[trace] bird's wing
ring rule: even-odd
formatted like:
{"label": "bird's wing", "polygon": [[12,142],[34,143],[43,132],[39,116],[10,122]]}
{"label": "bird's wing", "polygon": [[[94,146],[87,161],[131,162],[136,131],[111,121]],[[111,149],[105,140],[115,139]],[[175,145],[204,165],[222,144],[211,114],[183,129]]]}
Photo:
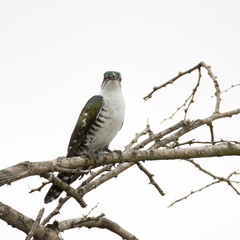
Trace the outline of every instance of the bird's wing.
{"label": "bird's wing", "polygon": [[88,101],[80,114],[75,127],[73,131],[69,142],[68,149],[67,157],[72,157],[81,145],[85,139],[88,131],[96,119],[103,105],[103,97],[99,95],[96,95],[91,98]]}

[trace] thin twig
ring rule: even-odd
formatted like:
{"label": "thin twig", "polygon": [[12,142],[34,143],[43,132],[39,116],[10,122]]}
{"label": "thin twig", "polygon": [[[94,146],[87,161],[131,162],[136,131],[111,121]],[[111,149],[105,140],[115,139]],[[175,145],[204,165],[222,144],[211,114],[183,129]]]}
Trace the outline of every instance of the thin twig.
{"label": "thin twig", "polygon": [[142,148],[148,144],[153,141],[160,141],[160,139],[169,134],[179,129],[180,128],[185,127],[189,125],[190,121],[186,120],[186,121],[183,120],[166,129],[155,134],[153,134],[146,139],[139,143],[132,149],[137,150],[138,150]]}
{"label": "thin twig", "polygon": [[191,100],[190,99],[189,103],[186,109],[185,110],[184,120],[186,120],[188,109],[189,111],[190,106],[194,101],[194,97],[200,84],[201,76],[202,78],[201,72],[201,68],[198,68],[199,73],[198,76],[198,80],[196,85],[193,90],[191,96],[190,94]]}
{"label": "thin twig", "polygon": [[[77,190],[81,196],[83,196],[87,193],[91,191],[99,186],[105,182],[115,177],[116,177],[121,173],[135,164],[136,163],[122,163],[124,164],[119,164],[117,167],[110,171],[102,175],[93,181],[88,182],[88,179],[86,179],[87,184],[82,185],[81,183]],[[63,205],[71,198],[70,196],[66,196],[66,197],[60,199],[56,208],[46,217],[42,223],[44,225],[48,222],[49,222],[52,217],[58,214]],[[90,175],[89,179],[91,177]]]}
{"label": "thin twig", "polygon": [[39,212],[36,219],[33,224],[32,227],[27,236],[25,239],[26,240],[30,240],[33,236],[36,229],[40,222],[43,215],[45,209],[43,207]]}
{"label": "thin twig", "polygon": [[179,202],[183,200],[185,200],[192,195],[205,189],[213,185],[218,183],[223,182],[227,183],[239,196],[240,194],[240,192],[234,187],[233,183],[240,183],[240,181],[229,180],[234,175],[238,175],[240,174],[236,171],[233,172],[229,174],[227,178],[217,176],[210,172],[205,169],[203,169],[200,165],[196,163],[192,160],[188,159],[184,159],[187,161],[193,164],[201,171],[217,180],[198,189],[190,192],[189,194],[183,197],[178,199],[169,205],[168,207],[170,207]]}
{"label": "thin twig", "polygon": [[[202,67],[206,69],[208,73],[214,84],[215,89],[215,93],[216,99],[215,109],[214,113],[217,114],[219,113],[220,105],[221,98],[220,97],[221,91],[218,83],[217,78],[213,73],[210,66],[208,66],[205,62],[201,62],[192,68],[183,72],[179,72],[179,74],[168,81],[157,87],[154,87],[152,91],[142,99],[146,100],[150,99],[152,97],[153,93],[162,88],[167,86],[167,85],[171,84],[179,78],[196,70],[196,69],[200,69]],[[200,73],[199,78],[200,80],[201,75]],[[180,108],[176,110],[178,111],[181,107]]]}
{"label": "thin twig", "polygon": [[32,189],[28,192],[30,193],[34,193],[32,192],[39,191],[40,192],[44,186],[48,185],[50,182],[42,182],[42,185],[37,188]]}
{"label": "thin twig", "polygon": [[53,183],[53,184],[62,189],[74,198],[83,208],[87,206],[86,202],[85,202],[77,191],[68,184],[63,181],[57,177],[53,176],[52,174],[46,173],[44,174],[41,175],[41,176],[47,179]]}
{"label": "thin twig", "polygon": [[190,69],[183,72],[179,72],[177,76],[174,77],[168,81],[159,86],[153,88],[153,90],[147,95],[142,99],[147,100],[151,98],[153,94],[153,93],[162,88],[168,86],[166,85],[172,84],[179,78],[187,74],[188,74],[197,69],[203,64],[200,63],[195,66],[191,68]]}
{"label": "thin twig", "polygon": [[135,134],[135,136],[128,145],[125,146],[125,151],[129,150],[134,144],[138,142],[138,139],[142,136],[147,134],[148,132],[150,136],[152,133],[152,131],[151,131],[149,123],[147,121],[147,124],[144,130],[139,133]]}
{"label": "thin twig", "polygon": [[63,198],[61,198],[59,199],[57,207],[43,220],[41,224],[44,226],[45,225],[51,220],[51,218],[60,213],[60,210],[65,203],[71,198],[71,196],[67,196]]}
{"label": "thin twig", "polygon": [[221,91],[218,83],[217,78],[212,72],[211,67],[206,64],[207,63],[201,62],[200,64],[208,71],[208,75],[210,76],[213,81],[215,88],[216,92],[215,93],[216,98],[215,111],[214,113],[217,114],[220,112],[220,103],[221,99],[220,97]]}
{"label": "thin twig", "polygon": [[165,194],[158,184],[157,184],[153,178],[154,175],[149,172],[141,163],[137,162],[137,165],[141,171],[143,171],[148,177],[150,181],[150,185],[151,183],[158,191],[163,197]]}
{"label": "thin twig", "polygon": [[225,93],[231,89],[236,87],[240,86],[240,82],[239,84],[233,84],[228,88],[220,92],[222,93],[220,94]]}
{"label": "thin twig", "polygon": [[209,184],[204,186],[204,187],[198,189],[190,192],[189,194],[181,198],[176,200],[167,207],[170,207],[183,200],[185,200],[192,195],[205,189],[211,186],[220,182],[220,180],[216,180],[218,181],[215,181]]}
{"label": "thin twig", "polygon": [[[177,107],[176,111],[169,117],[162,120],[161,123],[162,123],[173,118],[177,112],[185,106],[187,105],[186,109],[184,111],[184,120],[186,120],[187,116],[187,114],[191,105],[194,101],[194,97],[200,84],[201,76],[202,78],[201,72],[201,68],[198,68],[199,72],[197,84],[196,85],[192,91],[192,92],[187,98],[181,106]],[[188,102],[188,106],[187,104]]]}
{"label": "thin twig", "polygon": [[209,126],[211,138],[211,143],[214,144],[215,144],[214,136],[213,125],[211,121],[210,123],[206,124]]}

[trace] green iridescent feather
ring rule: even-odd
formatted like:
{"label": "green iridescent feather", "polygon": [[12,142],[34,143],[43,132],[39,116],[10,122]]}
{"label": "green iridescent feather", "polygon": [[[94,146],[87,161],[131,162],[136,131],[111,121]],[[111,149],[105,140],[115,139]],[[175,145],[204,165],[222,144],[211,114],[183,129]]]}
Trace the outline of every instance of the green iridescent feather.
{"label": "green iridescent feather", "polygon": [[95,95],[87,102],[82,111],[80,114],[75,127],[71,136],[70,141],[68,146],[68,150],[67,157],[72,157],[77,150],[83,142],[85,139],[87,133],[94,122],[100,111],[103,105],[103,97],[99,95]]}

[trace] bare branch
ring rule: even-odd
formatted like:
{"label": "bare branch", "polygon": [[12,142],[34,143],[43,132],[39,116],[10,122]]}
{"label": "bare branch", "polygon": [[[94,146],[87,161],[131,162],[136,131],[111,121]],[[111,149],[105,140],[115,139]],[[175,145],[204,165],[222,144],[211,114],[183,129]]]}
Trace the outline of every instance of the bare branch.
{"label": "bare branch", "polygon": [[[31,229],[32,229],[34,222],[34,221],[26,216],[15,210],[7,205],[0,202],[0,219],[1,219],[6,222],[13,227],[16,228],[25,233],[28,234]],[[61,240],[58,235],[56,231],[54,229],[44,228],[42,225],[38,224],[33,234],[33,238],[40,240]]]}
{"label": "bare branch", "polygon": [[197,84],[196,85],[193,90],[191,96],[190,94],[191,100],[190,99],[189,103],[186,109],[185,110],[184,120],[186,120],[187,113],[190,107],[190,106],[194,101],[194,97],[200,84],[201,76],[202,78],[201,72],[201,68],[198,68],[199,73],[198,78]]}
{"label": "bare branch", "polygon": [[39,191],[40,192],[44,186],[48,185],[50,182],[49,181],[47,182],[42,182],[42,185],[37,188],[32,189],[28,192],[30,193],[34,193],[32,192]]}
{"label": "bare branch", "polygon": [[227,117],[230,117],[236,114],[239,114],[240,112],[240,108],[227,112],[216,114],[212,114],[212,115],[208,117],[203,119],[199,119],[191,122],[191,123],[177,131],[177,132],[172,134],[172,135],[161,140],[157,142],[149,148],[154,148],[154,149],[165,146],[167,143],[178,140],[179,138],[188,132],[189,132],[203,125],[207,125],[215,120]]}
{"label": "bare branch", "polygon": [[[142,161],[146,160],[150,161],[155,160],[168,160],[192,158],[210,157],[221,156],[240,155],[240,145],[238,144],[229,143],[225,144],[224,143],[213,146],[195,147],[172,149],[161,149],[139,150],[132,150],[124,152],[120,155],[115,152],[108,154],[103,154],[99,155],[97,164],[100,165],[120,163],[125,162],[134,163],[138,161]],[[24,178],[24,177],[38,174],[40,175],[44,174],[43,170],[46,172],[51,171],[52,167],[51,168],[52,164],[56,163],[56,159],[51,161],[37,162],[27,162],[28,167],[28,171],[24,170],[24,174],[19,170],[14,172],[15,169],[21,169],[21,164],[26,165],[26,162],[22,163],[6,169],[0,170],[0,185],[8,184],[17,179]],[[94,165],[94,159],[87,159],[79,157],[65,158],[62,157],[60,162],[59,158],[56,164],[64,166],[68,161],[68,167],[74,168],[75,167],[87,167],[86,161],[89,165]],[[8,172],[11,172],[11,178],[7,177]],[[186,130],[180,129],[186,132]],[[194,123],[197,125],[199,123]]]}
{"label": "bare branch", "polygon": [[96,227],[99,228],[107,229],[113,232],[118,235],[124,239],[129,240],[137,240],[137,238],[126,230],[121,227],[116,223],[104,217],[104,214],[99,215],[101,216],[96,217],[92,217],[71,219],[59,222],[58,228],[60,232],[62,232],[69,229],[85,227],[90,228]]}
{"label": "bare branch", "polygon": [[191,163],[201,171],[217,180],[198,189],[190,192],[189,194],[183,197],[178,199],[169,205],[168,207],[170,207],[179,202],[183,200],[185,200],[192,195],[205,189],[213,185],[222,182],[226,182],[239,196],[240,194],[240,193],[233,185],[233,183],[240,183],[240,181],[235,181],[230,179],[231,177],[235,175],[239,175],[240,174],[236,171],[232,172],[227,178],[217,176],[210,172],[205,169],[204,169],[198,164],[192,160],[188,159],[185,159],[185,161],[187,161]]}
{"label": "bare branch", "polygon": [[36,229],[40,222],[44,212],[44,208],[41,208],[39,212],[36,219],[33,224],[32,227],[25,240],[29,240],[33,237],[34,233],[36,230]]}
{"label": "bare branch", "polygon": [[86,180],[82,182],[81,187],[87,184],[93,180],[95,178],[101,174],[106,171],[110,171],[113,166],[113,164],[109,164],[105,166],[94,172],[91,172],[91,174]]}
{"label": "bare branch", "polygon": [[153,141],[158,141],[163,137],[167,135],[172,132],[173,132],[182,127],[187,127],[185,126],[189,125],[190,121],[185,121],[183,120],[172,126],[164,130],[159,132],[160,133],[153,134],[148,138],[144,140],[135,146],[134,147],[133,149],[136,150],[140,149],[147,145],[148,144]]}
{"label": "bare branch", "polygon": [[222,91],[221,94],[224,93],[228,92],[230,89],[240,86],[240,82],[239,84],[233,84],[228,88]]}
{"label": "bare branch", "polygon": [[[123,163],[121,164],[120,164],[114,169],[102,175],[98,178],[97,179],[86,184],[81,184],[77,189],[78,192],[81,197],[85,195],[87,193],[91,191],[99,186],[105,182],[113,178],[118,176],[121,173],[135,164],[136,163]],[[60,198],[59,202],[56,208],[46,217],[42,223],[44,225],[54,216],[58,214],[63,205],[72,197],[68,196],[64,198]],[[89,179],[91,177],[90,175]]]}
{"label": "bare branch", "polygon": [[[212,72],[211,67],[206,64],[207,63],[201,62],[192,68],[183,72],[179,72],[179,74],[173,78],[168,81],[157,87],[154,87],[152,91],[142,99],[147,100],[151,98],[153,94],[153,93],[162,88],[167,86],[167,85],[171,84],[177,80],[179,78],[196,70],[201,68],[202,67],[206,69],[208,73],[214,84],[215,89],[216,103],[215,108],[215,112],[213,113],[219,113],[221,97],[220,99],[220,92],[221,94],[220,88],[218,83],[217,78]],[[201,76],[201,75],[202,74],[198,75]]]}
{"label": "bare branch", "polygon": [[178,199],[169,205],[168,207],[170,207],[183,200],[185,200],[192,195],[205,189],[211,186],[220,182],[220,180],[216,180],[218,181],[215,181],[203,187],[196,190],[192,191],[187,195],[186,196],[179,199]]}
{"label": "bare branch", "polygon": [[211,143],[214,144],[215,144],[214,136],[213,125],[211,121],[210,123],[206,124],[209,126],[211,137]]}
{"label": "bare branch", "polygon": [[[137,143],[138,139],[142,136],[147,134],[148,133],[152,133],[151,128],[150,130],[150,126],[147,122],[146,128],[141,132],[136,134],[133,140],[131,140],[131,142],[127,145],[125,147],[125,151],[130,150],[131,147],[136,143]],[[141,148],[140,146],[139,150]]]}
{"label": "bare branch", "polygon": [[60,210],[65,203],[71,198],[71,196],[67,196],[63,198],[61,198],[59,199],[57,207],[43,220],[41,224],[44,225],[46,225],[51,219],[51,218],[60,213]]}
{"label": "bare branch", "polygon": [[208,71],[208,75],[210,76],[213,81],[215,88],[216,92],[215,93],[216,99],[215,112],[216,114],[220,112],[219,110],[220,108],[220,103],[221,99],[220,97],[221,91],[218,83],[217,78],[212,72],[211,67],[206,64],[207,63],[201,62],[201,65]]}
{"label": "bare branch", "polygon": [[71,187],[71,186],[60,179],[48,173],[44,173],[46,174],[41,174],[41,176],[47,179],[53,183],[53,184],[62,189],[74,198],[83,208],[87,206],[87,204],[85,202],[75,189]]}
{"label": "bare branch", "polygon": [[153,90],[147,95],[142,99],[146,100],[150,99],[152,97],[153,93],[162,88],[168,86],[166,85],[172,84],[179,78],[185,75],[190,73],[195,70],[200,68],[201,66],[201,61],[200,63],[193,67],[188,70],[187,70],[183,72],[179,72],[179,74],[168,81],[159,86],[153,88]]}
{"label": "bare branch", "polygon": [[199,73],[198,78],[198,80],[196,85],[192,91],[192,92],[189,96],[184,102],[181,106],[179,106],[176,110],[170,117],[163,119],[161,123],[162,123],[168,120],[173,118],[178,111],[188,104],[188,105],[184,111],[185,112],[184,115],[184,120],[186,120],[187,114],[188,111],[191,105],[192,104],[194,103],[194,99],[195,93],[196,93],[199,86],[201,77],[202,77],[201,72],[201,68],[198,68]]}
{"label": "bare branch", "polygon": [[154,175],[149,172],[141,163],[137,162],[137,164],[140,170],[144,172],[148,177],[150,181],[150,185],[151,183],[158,191],[163,197],[165,194],[158,184],[157,184],[153,178]]}

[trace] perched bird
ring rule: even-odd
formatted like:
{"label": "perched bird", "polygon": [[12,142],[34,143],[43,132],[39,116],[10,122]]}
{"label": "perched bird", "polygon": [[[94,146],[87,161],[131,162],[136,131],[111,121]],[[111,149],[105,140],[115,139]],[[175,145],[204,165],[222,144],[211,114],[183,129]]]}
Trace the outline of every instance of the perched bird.
{"label": "perched bird", "polygon": [[[113,71],[104,72],[104,77],[99,95],[96,95],[89,99],[80,114],[75,127],[72,133],[68,147],[67,157],[79,156],[86,155],[95,157],[99,151],[109,151],[108,146],[122,126],[124,119],[125,105],[121,90],[121,73]],[[53,184],[45,197],[44,202],[48,203],[59,197],[62,192],[62,190]],[[78,178],[82,174],[63,173],[59,173],[57,177],[70,184]]]}

